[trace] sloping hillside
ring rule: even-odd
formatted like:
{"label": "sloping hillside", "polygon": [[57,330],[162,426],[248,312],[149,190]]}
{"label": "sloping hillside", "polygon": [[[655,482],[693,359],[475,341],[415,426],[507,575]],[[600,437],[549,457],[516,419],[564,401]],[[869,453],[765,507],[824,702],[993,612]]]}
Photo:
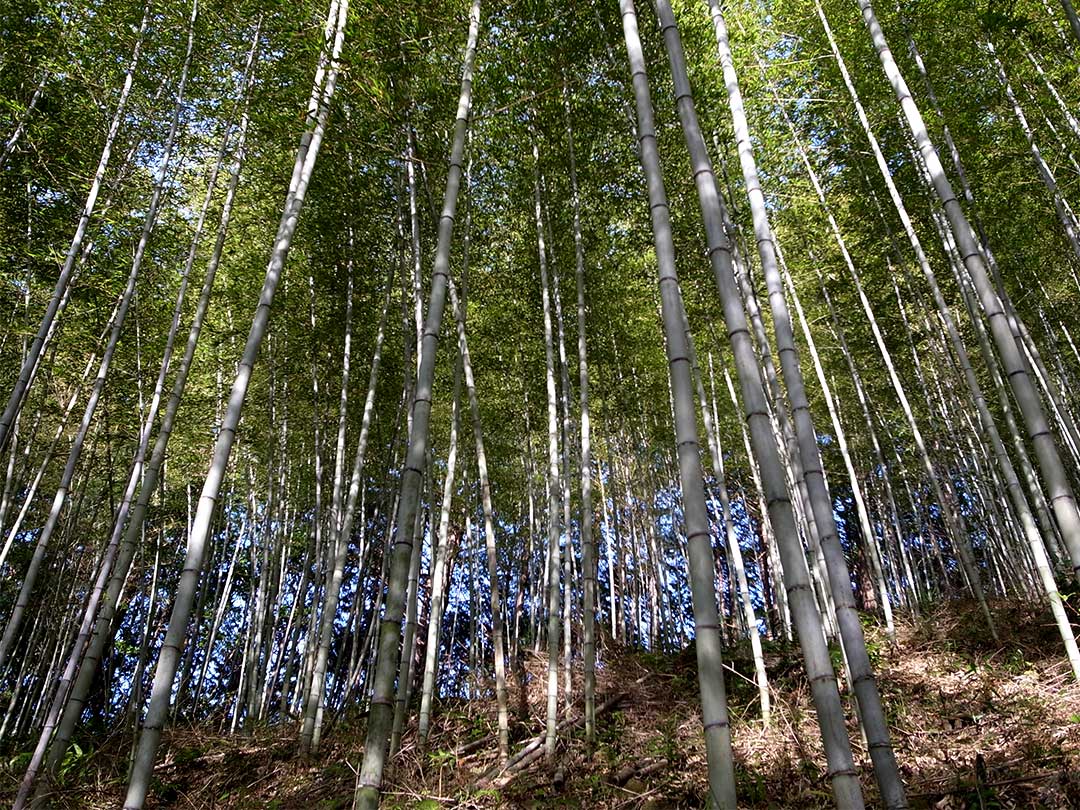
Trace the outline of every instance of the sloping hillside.
{"label": "sloping hillside", "polygon": [[[896,746],[914,808],[1059,808],[1080,806],[1080,689],[1057,654],[1054,631],[1040,616],[1020,607],[998,604],[1002,643],[989,643],[972,609],[954,606],[900,628],[895,648],[877,631],[871,631],[872,649]],[[428,753],[419,754],[410,730],[394,768],[384,807],[500,807],[667,808],[704,806],[705,760],[699,725],[693,650],[670,656],[626,651],[606,644],[599,684],[602,705],[595,750],[588,752],[580,727],[561,739],[556,770],[546,768],[541,757],[500,774],[493,739],[494,705],[487,701],[442,703]],[[321,754],[306,763],[297,757],[294,729],[264,728],[249,738],[221,735],[214,727],[180,727],[167,734],[151,800],[154,808],[271,808],[305,810],[350,808],[363,745],[363,723],[345,718],[333,728]],[[768,661],[775,702],[772,727],[761,728],[750,660],[735,655],[728,678],[741,803],[749,807],[825,807],[831,804],[809,693],[795,647],[769,647]],[[58,808],[113,808],[119,804],[128,740],[113,738],[70,758],[53,803]],[[514,752],[523,750],[542,729],[544,659],[529,658],[524,694],[515,681]],[[12,752],[6,759],[5,793],[12,791],[22,757]]]}

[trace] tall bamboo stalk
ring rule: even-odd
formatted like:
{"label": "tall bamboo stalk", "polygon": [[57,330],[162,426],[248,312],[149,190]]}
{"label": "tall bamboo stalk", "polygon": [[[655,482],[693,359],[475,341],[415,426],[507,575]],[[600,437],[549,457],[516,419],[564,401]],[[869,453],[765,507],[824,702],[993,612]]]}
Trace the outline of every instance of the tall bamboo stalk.
{"label": "tall bamboo stalk", "polygon": [[294,163],[289,193],[278,228],[259,301],[229,397],[228,407],[214,447],[213,456],[199,501],[187,546],[183,568],[170,615],[167,633],[158,658],[150,701],[139,740],[124,805],[125,810],[141,810],[148,790],[157,748],[169,709],[173,680],[187,631],[189,618],[221,485],[229,460],[254,364],[267,328],[272,301],[282,273],[323,137],[338,73],[349,0],[331,0],[316,75],[307,109],[308,126],[301,138]]}
{"label": "tall bamboo stalk", "polygon": [[38,370],[41,354],[53,332],[55,319],[67,294],[78,260],[83,253],[86,233],[95,208],[118,132],[125,118],[127,106],[152,13],[152,0],[146,0],[131,57],[126,69],[124,80],[102,150],[77,226],[44,316],[23,360],[17,380],[0,419],[0,451],[6,448],[12,426],[21,409],[28,390]]}
{"label": "tall bamboo stalk", "polygon": [[758,252],[769,295],[769,302],[783,377],[791,404],[792,416],[811,506],[828,575],[829,585],[850,677],[857,700],[863,729],[868,741],[876,780],[887,808],[907,807],[903,783],[891,744],[887,725],[866,647],[862,626],[854,603],[849,572],[836,529],[832,500],[825,481],[816,435],[812,421],[779,267],[778,252],[766,208],[750,137],[750,133],[728,39],[727,29],[717,0],[708,0],[725,81],[740,163],[750,206]]}
{"label": "tall bamboo stalk", "polygon": [[1014,337],[1009,318],[989,276],[986,261],[975,240],[973,229],[959,202],[930,137],[922,116],[893,57],[869,0],[858,0],[863,18],[887,78],[895,93],[930,178],[931,185],[943,209],[966,270],[975,289],[1011,388],[1024,420],[1029,439],[1033,445],[1048,489],[1053,510],[1073,563],[1074,575],[1080,577],[1080,515],[1070,483],[1041,403]]}
{"label": "tall bamboo stalk", "polygon": [[378,807],[387,748],[394,715],[394,680],[398,672],[400,660],[401,621],[404,615],[407,583],[414,544],[420,540],[414,534],[427,447],[437,343],[441,329],[446,299],[452,234],[463,165],[466,132],[471,105],[473,67],[480,23],[480,1],[473,0],[470,10],[468,38],[465,51],[462,80],[442,210],[439,220],[436,251],[420,356],[420,367],[411,408],[413,421],[401,483],[396,519],[397,531],[393,539],[385,611],[381,622],[364,757],[357,783],[356,804],[362,810]]}
{"label": "tall bamboo stalk", "polygon": [[[721,634],[713,574],[711,537],[700,458],[690,356],[683,324],[686,317],[679,281],[675,269],[675,257],[668,203],[658,152],[651,96],[633,0],[619,0],[635,99],[639,155],[647,182],[649,207],[656,253],[662,315],[675,420],[679,476],[689,556],[689,573],[695,625],[695,646],[709,776],[711,802],[722,808],[735,808],[736,798],[731,736],[722,665]],[[661,14],[671,11],[663,1],[657,4]],[[662,17],[662,26],[670,30]]]}

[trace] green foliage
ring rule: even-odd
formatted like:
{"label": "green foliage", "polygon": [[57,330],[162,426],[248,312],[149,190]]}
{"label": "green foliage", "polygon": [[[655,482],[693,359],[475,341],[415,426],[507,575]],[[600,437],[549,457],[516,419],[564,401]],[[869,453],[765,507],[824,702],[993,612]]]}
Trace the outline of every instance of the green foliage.
{"label": "green foliage", "polygon": [[24,771],[29,763],[33,755],[33,751],[25,751],[17,754],[7,762],[7,769],[13,773],[18,773]]}
{"label": "green foliage", "polygon": [[1018,648],[1008,651],[1004,664],[1004,668],[1009,672],[1016,675],[1020,675],[1032,671],[1032,666],[1026,658],[1024,650]]}
{"label": "green foliage", "polygon": [[866,649],[872,667],[875,671],[882,660],[885,653],[887,652],[888,642],[881,638],[866,637]]}
{"label": "green foliage", "polygon": [[91,752],[83,750],[77,742],[72,742],[61,763],[57,772],[58,776],[62,781],[80,777],[85,770],[91,756]]}
{"label": "green foliage", "polygon": [[199,746],[189,746],[180,749],[173,754],[173,760],[177,766],[184,766],[192,763],[200,759],[207,751]]}
{"label": "green foliage", "polygon": [[845,664],[843,651],[838,643],[829,644],[829,655],[833,670],[839,674],[843,671]]}
{"label": "green foliage", "polygon": [[151,790],[153,794],[159,801],[166,802],[171,802],[177,800],[181,794],[183,786],[176,782],[154,776],[151,781]]}
{"label": "green foliage", "polygon": [[456,756],[454,752],[450,750],[438,750],[428,752],[427,756],[430,765],[437,768],[441,768],[453,765],[456,761]]}
{"label": "green foliage", "polygon": [[662,720],[656,730],[661,735],[652,737],[647,744],[646,750],[649,755],[667,759],[671,761],[676,761],[679,755],[679,741],[677,735],[678,720],[674,715]]}
{"label": "green foliage", "polygon": [[767,786],[764,775],[759,773],[736,770],[737,793],[743,802],[750,803],[766,802],[768,795]]}

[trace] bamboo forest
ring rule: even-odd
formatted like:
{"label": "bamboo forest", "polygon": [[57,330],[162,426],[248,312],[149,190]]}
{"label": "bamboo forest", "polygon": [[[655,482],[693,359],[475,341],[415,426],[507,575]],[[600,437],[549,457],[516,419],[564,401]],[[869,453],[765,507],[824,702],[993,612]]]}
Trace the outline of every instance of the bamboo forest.
{"label": "bamboo forest", "polygon": [[1,0],[0,14],[0,804],[26,808],[625,808],[935,808],[1080,808],[1080,63],[1080,16],[1072,0],[443,0]]}

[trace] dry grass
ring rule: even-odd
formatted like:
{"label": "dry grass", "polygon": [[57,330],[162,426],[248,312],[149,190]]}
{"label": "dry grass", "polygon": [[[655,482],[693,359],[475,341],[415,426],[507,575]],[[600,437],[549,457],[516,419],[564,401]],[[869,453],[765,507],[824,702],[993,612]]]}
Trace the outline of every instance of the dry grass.
{"label": "dry grass", "polygon": [[[868,631],[871,651],[912,806],[948,810],[967,808],[1080,808],[1080,687],[1072,681],[1052,625],[1034,608],[1004,604],[995,606],[1003,642],[993,645],[971,606],[952,604],[914,624],[900,626],[895,647],[876,628]],[[551,771],[538,761],[499,790],[477,788],[480,776],[498,761],[493,742],[459,758],[452,751],[495,730],[492,700],[442,702],[427,753],[418,752],[410,729],[386,785],[384,807],[530,808],[553,807],[626,808],[704,807],[706,786],[693,650],[673,656],[636,653],[608,644],[603,648],[598,688],[601,696],[624,693],[620,706],[599,718],[597,746],[588,751],[580,731],[561,740],[558,759],[566,784],[556,790]],[[350,807],[364,739],[360,725],[345,723],[332,730],[319,756],[307,762],[298,759],[293,728],[267,728],[248,738],[222,736],[202,728],[175,728],[166,735],[149,808],[269,808],[315,810]],[[761,726],[751,664],[736,650],[727,676],[741,806],[809,808],[832,806],[814,714],[796,647],[769,646],[767,654],[773,690],[773,723],[767,730]],[[55,795],[55,808],[101,808],[118,806],[129,740],[114,738],[104,742]],[[541,731],[545,704],[546,656],[527,657],[524,715],[512,714],[512,739],[518,744]],[[865,751],[853,722],[850,726],[870,806],[877,800]],[[615,785],[614,775],[635,762],[650,766],[650,772]],[[5,769],[0,800],[12,790],[18,774]],[[511,689],[511,708],[521,706],[520,683]],[[574,673],[575,694],[580,694],[580,671]]]}

